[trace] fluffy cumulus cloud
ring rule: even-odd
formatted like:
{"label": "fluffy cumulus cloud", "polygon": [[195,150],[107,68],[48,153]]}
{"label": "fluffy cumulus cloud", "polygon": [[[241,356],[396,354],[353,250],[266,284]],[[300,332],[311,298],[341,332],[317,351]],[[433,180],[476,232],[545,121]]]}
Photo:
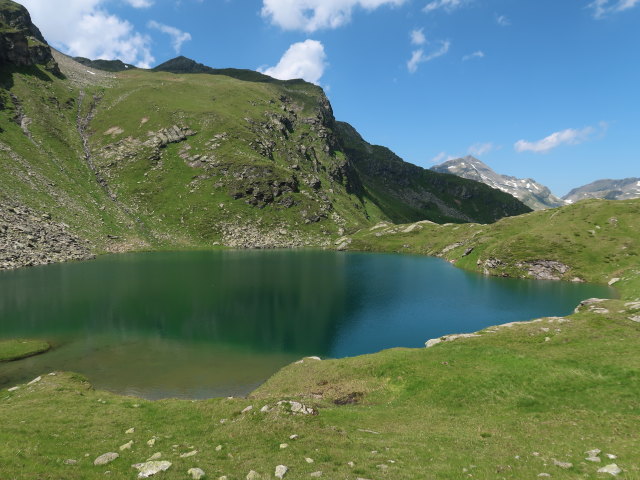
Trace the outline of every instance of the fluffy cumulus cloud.
{"label": "fluffy cumulus cloud", "polygon": [[609,15],[630,9],[640,4],[640,0],[595,0],[587,6],[593,10],[593,16],[598,19],[602,18]]}
{"label": "fluffy cumulus cloud", "polygon": [[413,51],[411,57],[407,63],[407,67],[410,73],[415,73],[421,63],[425,63],[435,59],[444,55],[448,52],[451,45],[449,41],[442,41],[439,48],[428,53],[422,48]]}
{"label": "fluffy cumulus cloud", "polygon": [[[47,0],[21,0],[22,4],[30,11],[35,24],[39,26],[46,39],[55,47],[72,56],[81,56],[90,58],[117,59],[142,67],[149,67],[155,60],[151,52],[151,39],[147,36],[135,31],[132,24],[108,12],[104,7],[105,0],[65,0],[63,9],[58,2]],[[130,0],[130,3],[142,7],[146,2],[139,0]]]}
{"label": "fluffy cumulus cloud", "polygon": [[271,20],[272,23],[286,30],[300,30],[308,32],[312,32],[322,29],[333,29],[345,25],[350,21],[353,10],[358,7],[368,10],[374,10],[382,6],[400,6],[408,0],[263,0],[262,16]]}
{"label": "fluffy cumulus cloud", "polygon": [[470,54],[463,56],[462,60],[465,61],[471,60],[474,59],[480,59],[485,57],[485,56],[484,52],[480,51],[477,51]]}
{"label": "fluffy cumulus cloud", "polygon": [[424,12],[429,13],[438,10],[444,10],[448,12],[452,12],[465,4],[469,0],[432,0],[427,3],[423,9]]}
{"label": "fluffy cumulus cloud", "polygon": [[174,27],[163,24],[152,20],[148,24],[149,28],[157,30],[170,36],[172,40],[172,45],[176,53],[179,53],[183,44],[187,41],[190,41],[192,38],[188,32],[184,32]]}
{"label": "fluffy cumulus cloud", "polygon": [[275,78],[283,80],[296,79],[301,78],[312,83],[318,84],[322,76],[327,65],[326,59],[326,55],[323,44],[319,41],[308,39],[303,42],[299,42],[291,45],[281,58],[276,66],[258,69],[258,71]]}
{"label": "fluffy cumulus cloud", "polygon": [[[563,145],[577,145],[588,140],[599,131],[595,128],[590,126],[580,129],[568,129],[556,132],[540,140],[532,142],[521,140],[515,143],[514,147],[517,152],[522,152],[547,153],[556,148]],[[606,127],[606,124],[600,124],[603,131]]]}

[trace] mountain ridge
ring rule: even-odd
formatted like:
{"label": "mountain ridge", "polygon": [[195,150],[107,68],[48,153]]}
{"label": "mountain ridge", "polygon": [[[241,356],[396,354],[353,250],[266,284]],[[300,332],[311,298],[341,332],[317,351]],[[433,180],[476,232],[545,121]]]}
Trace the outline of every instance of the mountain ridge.
{"label": "mountain ridge", "polygon": [[497,173],[484,163],[473,156],[449,160],[430,169],[434,171],[456,175],[465,178],[478,181],[508,193],[517,198],[534,210],[553,208],[564,205],[564,201],[556,196],[545,186],[530,178],[522,179]]}
{"label": "mountain ridge", "polygon": [[601,179],[573,189],[566,195],[562,199],[569,203],[574,203],[581,200],[592,198],[598,198],[610,200],[626,200],[640,197],[640,178],[632,177],[621,179]]}

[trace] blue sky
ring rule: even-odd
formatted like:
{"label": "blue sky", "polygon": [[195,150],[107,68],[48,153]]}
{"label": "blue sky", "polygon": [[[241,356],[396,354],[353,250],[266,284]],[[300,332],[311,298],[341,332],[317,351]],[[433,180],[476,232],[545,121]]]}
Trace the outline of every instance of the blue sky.
{"label": "blue sky", "polygon": [[640,177],[640,0],[65,0],[65,8],[50,0],[23,0],[48,41],[65,52],[95,58],[117,58],[149,67],[181,54],[211,66],[258,69],[282,78],[302,76],[325,87],[337,118],[353,124],[369,142],[388,146],[407,161],[426,167],[447,159],[472,153],[500,173],[537,179],[561,196],[572,188],[600,178]]}

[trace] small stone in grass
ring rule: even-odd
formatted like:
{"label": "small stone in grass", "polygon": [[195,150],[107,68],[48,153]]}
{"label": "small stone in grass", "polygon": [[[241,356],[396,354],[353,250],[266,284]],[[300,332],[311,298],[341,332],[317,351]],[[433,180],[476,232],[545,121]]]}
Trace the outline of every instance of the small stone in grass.
{"label": "small stone in grass", "polygon": [[289,439],[292,440],[298,439],[300,437],[296,434],[292,434],[294,435],[290,435]]}
{"label": "small stone in grass", "polygon": [[147,459],[147,462],[158,460],[162,457],[162,453],[161,452],[157,452],[152,455],[152,456]]}
{"label": "small stone in grass", "polygon": [[189,475],[195,480],[199,480],[205,477],[205,473],[202,469],[198,468],[190,468],[187,473]]}
{"label": "small stone in grass", "polygon": [[322,477],[322,471],[315,471],[317,472],[312,472],[310,475],[310,477],[317,478]]}
{"label": "small stone in grass", "polygon": [[223,445],[219,445],[215,447],[215,451],[221,451],[223,447],[221,446]]}
{"label": "small stone in grass", "polygon": [[307,457],[306,456],[305,461],[310,464],[315,462],[314,461],[312,458]]}
{"label": "small stone in grass", "polygon": [[114,452],[109,452],[102,455],[101,455],[94,460],[94,465],[98,466],[101,465],[105,465],[113,461],[119,457],[119,454]]}
{"label": "small stone in grass", "polygon": [[614,476],[616,476],[622,472],[622,469],[615,464],[611,464],[606,466],[599,469],[598,468],[598,473],[608,473]]}
{"label": "small stone in grass", "polygon": [[192,451],[184,453],[180,455],[180,458],[186,458],[194,456],[199,452],[196,450],[192,450]]}
{"label": "small stone in grass", "polygon": [[131,428],[127,430],[126,430],[125,434],[133,434],[135,432],[135,428],[131,427],[133,428]]}
{"label": "small stone in grass", "polygon": [[280,478],[278,479],[283,479],[286,474],[288,471],[288,467],[284,465],[277,465],[275,469],[275,477]]}
{"label": "small stone in grass", "polygon": [[133,444],[133,440],[130,441],[120,446],[119,449],[121,451],[131,449]]}
{"label": "small stone in grass", "polygon": [[138,478],[147,478],[161,472],[168,470],[172,465],[172,463],[167,461],[148,461],[148,462],[131,465],[139,471]]}
{"label": "small stone in grass", "polygon": [[246,479],[247,480],[258,480],[262,477],[256,471],[252,470],[247,474]]}
{"label": "small stone in grass", "polygon": [[253,409],[253,406],[251,405],[243,409],[241,413],[247,413]]}
{"label": "small stone in grass", "polygon": [[288,448],[289,445],[287,443],[283,443],[281,444],[280,445],[280,449],[284,449]]}
{"label": "small stone in grass", "polygon": [[78,463],[77,460],[73,459],[67,459],[63,461],[63,464],[68,465],[76,465]]}
{"label": "small stone in grass", "polygon": [[156,438],[154,437],[147,441],[147,445],[150,447],[152,447],[154,446],[156,442]]}
{"label": "small stone in grass", "polygon": [[567,469],[573,467],[573,464],[568,462],[562,462],[555,459],[553,459],[553,461],[554,465],[560,468]]}

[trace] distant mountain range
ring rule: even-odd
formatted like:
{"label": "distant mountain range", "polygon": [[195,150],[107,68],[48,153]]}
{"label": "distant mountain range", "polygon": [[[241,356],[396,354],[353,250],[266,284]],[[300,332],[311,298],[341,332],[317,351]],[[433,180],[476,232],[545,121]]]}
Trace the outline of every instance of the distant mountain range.
{"label": "distant mountain range", "polygon": [[453,174],[465,178],[481,182],[510,194],[518,199],[534,210],[558,207],[566,204],[563,200],[552,194],[548,187],[542,185],[530,178],[524,179],[498,174],[480,160],[471,156],[447,161],[431,168],[436,172]]}
{"label": "distant mountain range", "polygon": [[592,183],[573,189],[565,196],[560,198],[552,193],[549,188],[530,178],[522,179],[497,173],[480,160],[471,156],[467,156],[463,158],[453,159],[432,167],[432,170],[441,173],[449,173],[464,178],[481,182],[512,195],[534,210],[553,208],[576,202],[588,198],[599,198],[611,200],[620,200],[640,198],[640,178],[629,178],[618,180],[598,180]]}
{"label": "distant mountain range", "polygon": [[574,203],[581,200],[589,198],[601,198],[611,200],[623,200],[636,198],[640,198],[640,178],[628,178],[619,180],[604,179],[596,181],[584,186],[573,189],[563,198],[567,203]]}

